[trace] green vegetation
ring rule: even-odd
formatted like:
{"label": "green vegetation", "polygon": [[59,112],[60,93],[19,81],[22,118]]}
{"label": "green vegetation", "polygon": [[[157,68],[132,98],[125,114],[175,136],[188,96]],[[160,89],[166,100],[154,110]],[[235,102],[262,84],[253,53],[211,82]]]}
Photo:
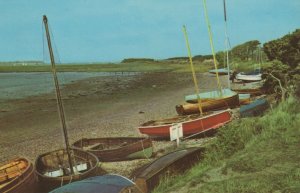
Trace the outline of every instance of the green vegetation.
{"label": "green vegetation", "polygon": [[232,123],[219,130],[216,138],[207,147],[207,151],[204,160],[185,174],[173,178],[163,182],[160,185],[154,192],[158,193],[163,192],[178,192],[213,193],[224,192],[228,193],[235,192],[244,193],[287,192],[300,192],[300,156],[299,152],[300,146],[300,132],[299,128],[300,122],[300,102],[293,98],[290,98],[270,111],[264,117],[254,118],[247,118],[233,121]]}
{"label": "green vegetation", "polygon": [[283,63],[287,64],[291,67],[295,68],[300,62],[300,29],[297,29],[296,31],[291,34],[286,35],[283,37],[276,40],[271,41],[267,43],[263,46],[265,52],[269,59],[270,60],[278,60],[282,62]]}
{"label": "green vegetation", "polygon": [[[260,42],[257,40],[252,40],[236,46],[229,50],[229,56],[230,68],[234,70],[241,71],[252,71],[255,69],[259,68],[259,62],[261,68],[265,68],[270,66],[272,64],[268,62],[267,61],[267,57],[265,53],[261,50],[260,46]],[[222,51],[216,53],[216,57],[219,64],[219,66],[225,67],[226,59],[226,53]]]}
{"label": "green vegetation", "polygon": [[[267,192],[290,193],[296,193],[300,192],[300,156],[299,152],[300,146],[300,105],[299,101],[300,97],[300,62],[299,58],[300,42],[300,31],[297,30],[292,34],[287,35],[280,39],[269,42],[264,45],[264,50],[269,61],[264,64],[266,75],[266,80],[264,84],[265,89],[270,93],[276,93],[277,99],[282,101],[278,106],[270,110],[265,116],[256,118],[248,118],[235,120],[219,131],[215,139],[207,145],[207,150],[203,160],[200,163],[185,174],[163,181],[155,191],[156,193],[167,192],[224,193],[263,193]],[[236,47],[232,50],[233,57],[232,61],[243,61],[243,65],[236,68],[247,68],[255,62],[253,59],[254,53],[259,42],[255,41],[251,41]],[[253,50],[244,55],[241,54],[246,50]],[[219,53],[219,61],[224,55],[224,53]]]}
{"label": "green vegetation", "polygon": [[121,63],[125,63],[138,62],[142,62],[140,63],[147,62],[153,62],[156,60],[149,58],[125,58],[127,59],[123,59]]}
{"label": "green vegetation", "polygon": [[[135,62],[114,64],[110,63],[111,64],[61,64],[57,65],[57,71],[64,72],[190,72],[190,67],[188,61],[157,61],[151,62]],[[50,72],[51,70],[50,65],[42,64],[44,65],[34,65],[28,64],[27,66],[19,65],[3,65],[2,66],[0,62],[0,72]],[[195,68],[197,72],[205,72],[209,69],[213,68],[213,66],[207,63],[195,62]]]}
{"label": "green vegetation", "polygon": [[299,97],[300,93],[300,29],[297,29],[294,33],[286,35],[283,37],[276,40],[271,41],[264,44],[264,50],[272,64],[271,66],[265,69],[266,74],[267,72],[266,80],[264,84],[264,89],[269,93],[276,92],[279,97],[283,98],[292,93],[296,90],[296,93]]}

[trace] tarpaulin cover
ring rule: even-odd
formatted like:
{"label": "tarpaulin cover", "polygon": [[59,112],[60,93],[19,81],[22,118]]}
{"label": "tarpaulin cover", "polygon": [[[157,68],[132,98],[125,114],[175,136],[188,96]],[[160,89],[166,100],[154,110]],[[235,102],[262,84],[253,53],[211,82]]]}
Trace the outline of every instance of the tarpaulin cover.
{"label": "tarpaulin cover", "polygon": [[102,176],[98,176],[75,182],[69,184],[61,187],[50,192],[51,193],[119,193],[122,189],[133,185],[133,183],[127,179],[121,176],[117,175],[106,175]]}

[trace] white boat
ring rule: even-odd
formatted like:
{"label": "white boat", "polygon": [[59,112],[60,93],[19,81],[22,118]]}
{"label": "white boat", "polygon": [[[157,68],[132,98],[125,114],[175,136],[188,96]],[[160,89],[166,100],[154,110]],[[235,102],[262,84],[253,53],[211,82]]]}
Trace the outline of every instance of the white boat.
{"label": "white boat", "polygon": [[260,71],[256,70],[257,71],[246,73],[242,72],[237,74],[236,77],[237,80],[241,80],[247,82],[252,82],[261,81],[262,79],[262,73],[261,75]]}

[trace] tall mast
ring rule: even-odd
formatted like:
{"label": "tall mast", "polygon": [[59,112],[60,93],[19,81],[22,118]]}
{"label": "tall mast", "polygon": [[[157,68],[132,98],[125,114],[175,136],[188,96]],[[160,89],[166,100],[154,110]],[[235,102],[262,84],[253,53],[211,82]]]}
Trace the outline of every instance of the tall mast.
{"label": "tall mast", "polygon": [[209,20],[207,11],[206,0],[203,0],[204,12],[207,26],[208,32],[210,43],[211,51],[213,56],[213,60],[216,72],[216,76],[218,88],[220,93],[221,98],[223,94],[222,91],[222,87],[220,82],[218,70],[216,57],[214,48],[213,39],[212,35],[211,28]]}
{"label": "tall mast", "polygon": [[229,39],[227,31],[227,19],[226,8],[226,4],[225,0],[223,0],[224,16],[225,33],[225,42],[226,56],[226,60],[228,75],[228,88],[230,88],[230,72],[229,57]]}
{"label": "tall mast", "polygon": [[49,30],[48,25],[48,21],[46,15],[44,15],[43,18],[43,20],[45,28],[49,51],[51,63],[53,78],[55,84],[56,94],[59,111],[59,113],[62,125],[65,142],[69,165],[70,166],[71,174],[74,174],[73,166],[71,158],[70,148],[68,138],[68,136],[66,124],[64,110],[62,102],[60,90],[57,76],[56,72],[55,61],[52,48]]}

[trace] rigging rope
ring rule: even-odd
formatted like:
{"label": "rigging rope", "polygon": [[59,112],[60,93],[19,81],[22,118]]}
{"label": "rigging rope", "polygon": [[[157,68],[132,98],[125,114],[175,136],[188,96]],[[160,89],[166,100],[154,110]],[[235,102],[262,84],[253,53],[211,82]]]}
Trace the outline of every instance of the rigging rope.
{"label": "rigging rope", "polygon": [[198,85],[196,76],[194,67],[192,59],[190,47],[187,33],[185,25],[183,27],[183,31],[186,43],[186,45],[188,53],[190,64],[190,65],[192,72],[193,78],[196,94],[197,95],[198,105],[199,111],[201,115],[203,114],[201,101],[200,96],[199,86]]}
{"label": "rigging rope", "polygon": [[205,15],[206,22],[208,30],[209,37],[211,50],[213,56],[213,60],[216,72],[216,75],[217,83],[220,93],[221,98],[222,96],[222,85],[221,87],[218,71],[217,62],[214,48],[212,35],[211,28],[209,20],[207,11],[206,0],[203,0],[204,11]]}

